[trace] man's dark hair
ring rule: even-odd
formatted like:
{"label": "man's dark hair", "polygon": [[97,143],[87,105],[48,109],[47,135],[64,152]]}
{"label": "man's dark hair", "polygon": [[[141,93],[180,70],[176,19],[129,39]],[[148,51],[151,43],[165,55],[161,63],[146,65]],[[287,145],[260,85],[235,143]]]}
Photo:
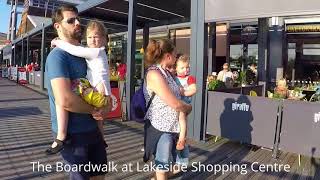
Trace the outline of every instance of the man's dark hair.
{"label": "man's dark hair", "polygon": [[70,11],[74,12],[78,14],[78,10],[75,6],[71,5],[63,5],[59,6],[57,9],[56,8],[52,14],[52,21],[53,25],[55,23],[59,23],[63,20],[64,16],[63,18],[63,12],[66,11]]}

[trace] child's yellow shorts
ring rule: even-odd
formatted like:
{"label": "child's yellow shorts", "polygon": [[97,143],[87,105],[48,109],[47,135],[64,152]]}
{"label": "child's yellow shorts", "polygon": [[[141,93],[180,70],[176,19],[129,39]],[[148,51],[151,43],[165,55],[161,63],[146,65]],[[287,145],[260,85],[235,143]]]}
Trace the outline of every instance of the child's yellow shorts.
{"label": "child's yellow shorts", "polygon": [[87,79],[83,78],[81,78],[74,83],[77,83],[72,86],[76,89],[72,89],[78,94],[89,104],[99,108],[105,106],[107,103],[106,96],[96,91],[94,87],[92,87],[90,83]]}

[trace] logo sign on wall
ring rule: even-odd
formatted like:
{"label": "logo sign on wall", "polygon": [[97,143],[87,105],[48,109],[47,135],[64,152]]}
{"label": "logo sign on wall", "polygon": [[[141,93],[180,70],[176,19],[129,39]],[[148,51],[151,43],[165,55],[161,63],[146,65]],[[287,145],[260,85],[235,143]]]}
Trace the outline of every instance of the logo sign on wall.
{"label": "logo sign on wall", "polygon": [[317,123],[320,121],[320,112],[316,113],[314,113],[314,122]]}
{"label": "logo sign on wall", "polygon": [[239,103],[235,102],[233,103],[232,104],[232,111],[249,111],[250,107],[251,106],[245,103]]}

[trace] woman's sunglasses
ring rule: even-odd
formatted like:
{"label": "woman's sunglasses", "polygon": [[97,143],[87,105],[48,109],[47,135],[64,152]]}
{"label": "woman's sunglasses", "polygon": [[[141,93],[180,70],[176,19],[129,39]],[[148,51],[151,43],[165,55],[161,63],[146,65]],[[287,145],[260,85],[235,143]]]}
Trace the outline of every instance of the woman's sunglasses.
{"label": "woman's sunglasses", "polygon": [[76,20],[79,22],[80,22],[80,18],[78,17],[72,17],[74,18],[70,18],[62,22],[65,22],[69,24],[74,24]]}

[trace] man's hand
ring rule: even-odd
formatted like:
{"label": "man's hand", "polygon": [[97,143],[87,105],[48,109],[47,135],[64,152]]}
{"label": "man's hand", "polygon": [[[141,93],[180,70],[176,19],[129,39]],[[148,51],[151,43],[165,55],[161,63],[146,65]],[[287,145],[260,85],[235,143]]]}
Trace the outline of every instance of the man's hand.
{"label": "man's hand", "polygon": [[112,108],[111,98],[112,97],[108,96],[106,98],[106,105],[100,108],[95,108],[95,109],[92,114],[94,119],[99,120],[104,120],[106,118],[107,114],[108,113],[110,112]]}
{"label": "man's hand", "polygon": [[57,40],[60,40],[59,37],[54,38],[51,42],[51,48],[55,48],[57,45],[56,44]]}

